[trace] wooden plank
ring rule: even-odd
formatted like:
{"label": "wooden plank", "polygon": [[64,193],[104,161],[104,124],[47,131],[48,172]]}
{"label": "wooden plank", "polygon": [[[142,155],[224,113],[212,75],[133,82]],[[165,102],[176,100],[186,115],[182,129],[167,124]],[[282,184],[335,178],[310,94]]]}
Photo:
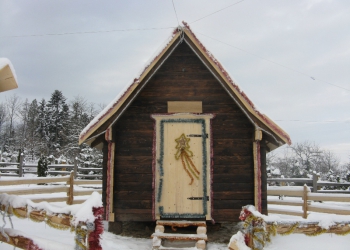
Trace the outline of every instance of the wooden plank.
{"label": "wooden plank", "polygon": [[156,224],[158,225],[169,226],[184,227],[193,226],[197,226],[206,227],[206,222],[204,221],[177,221],[161,220],[157,220]]}
{"label": "wooden plank", "polygon": [[153,201],[151,200],[119,200],[115,202],[114,201],[115,207],[115,208],[120,209],[152,209],[152,205]]}
{"label": "wooden plank", "polygon": [[102,180],[74,180],[74,185],[90,185],[88,184],[95,185],[100,185],[102,184]]}
{"label": "wooden plank", "polygon": [[117,190],[124,191],[152,191],[152,184],[150,183],[144,184],[146,183],[134,182],[117,182],[115,183],[115,187]]}
{"label": "wooden plank", "polygon": [[68,180],[69,182],[69,176],[65,177],[40,177],[33,179],[27,178],[29,179],[22,179],[10,180],[6,180],[0,179],[0,186],[11,185],[33,184],[44,183],[66,182],[67,182]]}
{"label": "wooden plank", "polygon": [[[1,234],[0,235],[0,241],[4,243],[8,244],[20,249],[27,249],[29,245],[33,242],[30,238],[19,235],[13,235],[13,236],[9,233],[14,230],[12,229],[6,229],[5,227],[4,231],[9,237],[9,241],[6,240],[8,239]],[[17,234],[21,234],[21,232],[20,231],[16,231]]]}
{"label": "wooden plank", "polygon": [[280,187],[268,187],[267,190],[267,194],[270,195],[276,195],[278,196],[282,195],[298,197],[303,197],[303,187],[295,187],[295,189],[286,188]]}
{"label": "wooden plank", "polygon": [[308,178],[267,178],[267,181],[271,181],[284,182],[290,182],[307,183],[312,183],[313,180]]}
{"label": "wooden plank", "polygon": [[350,209],[345,207],[333,208],[329,207],[324,207],[312,205],[308,205],[308,211],[324,213],[336,214],[341,215],[350,215]]}
{"label": "wooden plank", "polygon": [[344,202],[350,202],[350,195],[344,194],[331,194],[313,193],[308,193],[308,200],[323,201],[327,201]]}
{"label": "wooden plank", "polygon": [[32,201],[36,203],[43,202],[43,201],[50,202],[66,202],[68,199],[68,197],[49,197],[45,198],[31,198]]}
{"label": "wooden plank", "polygon": [[1,169],[0,167],[0,171],[19,171],[19,168],[7,168]]}
{"label": "wooden plank", "polygon": [[132,182],[136,180],[143,183],[151,183],[153,178],[153,175],[151,174],[116,174],[115,176],[115,180],[119,182]]}
{"label": "wooden plank", "polygon": [[[253,190],[249,191],[240,191],[230,190],[232,191],[228,191],[214,192],[213,196],[214,202],[217,200],[236,200],[234,199],[241,200],[253,200],[254,196]],[[249,188],[252,189],[251,185]]]}
{"label": "wooden plank", "polygon": [[77,174],[78,177],[91,178],[95,178],[93,179],[98,178],[102,178],[102,174],[91,174],[93,175],[85,174]]}
{"label": "wooden plank", "polygon": [[203,240],[207,241],[207,235],[205,234],[174,234],[157,232],[155,233],[153,233],[151,237],[157,237],[162,239],[175,240],[187,240],[194,241]]}
{"label": "wooden plank", "polygon": [[153,219],[152,212],[146,211],[141,211],[141,210],[137,213],[125,213],[125,210],[124,213],[115,213],[115,221],[153,221]]}
{"label": "wooden plank", "polygon": [[0,193],[6,193],[10,195],[23,195],[38,194],[53,193],[64,192],[68,192],[69,188],[70,187],[63,186],[65,187],[51,187],[43,186],[45,187],[35,188],[28,188],[12,190],[1,190]]}
{"label": "wooden plank", "polygon": [[303,205],[303,201],[297,201],[281,200],[268,200],[268,204],[271,205],[269,204],[280,205],[295,206],[301,206]]}
{"label": "wooden plank", "polygon": [[141,200],[143,199],[148,200],[152,200],[153,191],[125,191],[115,190],[114,193],[117,201],[118,200]]}
{"label": "wooden plank", "polygon": [[115,166],[115,173],[118,174],[152,174],[152,165],[150,164],[142,164],[138,165],[119,165]]}
{"label": "wooden plank", "polygon": [[294,211],[285,209],[269,208],[268,209],[268,213],[283,214],[287,215],[298,216],[302,217],[303,216],[303,212],[302,211],[298,212],[300,211]]}
{"label": "wooden plank", "polygon": [[254,182],[254,177],[252,173],[247,172],[243,171],[244,172],[239,172],[227,174],[214,174],[213,181],[217,183],[221,183],[244,182],[250,183]]}
{"label": "wooden plank", "polygon": [[253,199],[249,200],[246,199],[242,200],[214,200],[214,209],[240,209],[244,206],[248,204],[252,204],[254,201]]}
{"label": "wooden plank", "polygon": [[203,113],[202,104],[202,102],[200,101],[169,101],[167,102],[168,108],[168,113]]}

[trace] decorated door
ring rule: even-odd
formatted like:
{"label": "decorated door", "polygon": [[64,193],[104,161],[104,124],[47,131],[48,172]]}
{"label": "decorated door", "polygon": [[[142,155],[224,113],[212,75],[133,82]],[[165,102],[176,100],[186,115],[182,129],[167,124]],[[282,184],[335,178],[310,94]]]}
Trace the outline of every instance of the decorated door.
{"label": "decorated door", "polygon": [[211,150],[210,119],[214,116],[210,115],[178,114],[172,115],[152,115],[156,122],[155,133],[154,172],[155,194],[154,201],[155,215],[156,219],[165,218],[200,218],[210,220],[211,209],[210,184]]}

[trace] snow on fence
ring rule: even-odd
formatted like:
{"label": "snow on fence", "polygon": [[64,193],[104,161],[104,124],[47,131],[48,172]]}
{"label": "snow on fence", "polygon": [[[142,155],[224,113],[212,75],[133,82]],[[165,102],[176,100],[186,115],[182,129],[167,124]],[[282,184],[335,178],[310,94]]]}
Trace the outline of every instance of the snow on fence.
{"label": "snow on fence", "polygon": [[[75,178],[79,177],[86,178],[102,178],[102,174],[96,174],[93,172],[101,172],[103,168],[85,168],[79,167],[77,161],[75,161],[74,164],[54,164],[48,165],[48,174],[53,175],[69,175],[71,171],[74,171]],[[36,174],[37,172],[37,164],[31,164],[25,163],[23,159],[23,155],[21,155],[19,163],[7,162],[0,162],[0,176],[8,176],[23,177],[23,175],[27,173]]]}
{"label": "snow on fence", "polygon": [[[53,193],[60,193],[65,192],[67,195],[64,197],[55,197],[33,198],[32,201],[37,202],[45,201],[50,202],[65,202],[69,205],[82,203],[86,200],[79,200],[73,199],[78,196],[83,196],[90,195],[94,192],[103,193],[101,188],[90,190],[74,190],[74,185],[102,185],[102,180],[80,180],[74,179],[74,172],[71,172],[69,176],[59,177],[45,177],[10,179],[0,179],[0,186],[11,186],[11,189],[0,189],[0,193],[6,193],[10,195],[21,195],[44,194],[50,194],[51,197]],[[27,187],[23,188],[19,187],[14,188],[13,185],[34,184],[47,184],[49,183],[61,183],[61,185],[53,186],[49,186]]]}
{"label": "snow on fence", "polygon": [[303,187],[295,186],[284,187],[272,186],[267,187],[267,195],[272,196],[281,196],[296,197],[300,197],[303,199],[301,201],[279,200],[273,200],[268,197],[268,205],[300,206],[302,207],[302,212],[297,211],[286,208],[268,208],[268,212],[271,213],[291,215],[298,216],[302,216],[303,218],[307,218],[309,212],[329,213],[341,215],[350,215],[350,207],[339,207],[332,205],[326,205],[321,203],[317,204],[311,204],[311,201],[319,201],[346,202],[350,202],[350,195],[346,194],[335,194],[315,193],[311,193],[310,188],[305,185]]}
{"label": "snow on fence", "polygon": [[237,234],[233,235],[228,246],[230,250],[243,250],[247,249],[262,250],[267,242],[271,242],[273,236],[277,234],[284,236],[294,233],[300,233],[309,236],[316,236],[325,233],[333,233],[339,235],[346,235],[350,233],[350,221],[330,221],[329,219],[316,221],[309,221],[305,220],[299,221],[281,220],[277,221],[271,220],[273,217],[263,215],[257,211],[254,206],[249,205],[243,207],[239,218],[243,221],[242,228]]}
{"label": "snow on fence", "polygon": [[[17,196],[5,194],[0,194],[0,208],[3,218],[4,224],[0,229],[0,241],[4,242],[22,249],[31,249],[40,250],[45,249],[42,238],[37,237],[33,237],[26,233],[13,229],[13,225],[10,217],[14,215],[20,218],[29,218],[35,222],[44,222],[51,227],[62,230],[70,230],[76,234],[75,239],[75,250],[102,250],[100,242],[100,237],[103,232],[102,218],[103,210],[101,196],[95,191],[83,204],[67,206],[62,208],[53,206],[45,202],[35,203],[28,199]],[[6,216],[10,220],[11,228],[4,228],[6,225]],[[54,242],[56,246],[60,243]],[[62,245],[62,249],[67,248]],[[45,240],[45,246],[48,240]]]}
{"label": "snow on fence", "polygon": [[305,184],[311,187],[312,192],[323,193],[346,193],[350,194],[350,190],[322,190],[319,188],[327,186],[336,187],[345,187],[349,188],[350,186],[350,182],[336,182],[320,181],[319,178],[319,174],[313,173],[313,174],[312,178],[267,178],[267,183],[275,182],[279,183],[282,186],[286,186],[286,183],[298,183],[303,185]]}

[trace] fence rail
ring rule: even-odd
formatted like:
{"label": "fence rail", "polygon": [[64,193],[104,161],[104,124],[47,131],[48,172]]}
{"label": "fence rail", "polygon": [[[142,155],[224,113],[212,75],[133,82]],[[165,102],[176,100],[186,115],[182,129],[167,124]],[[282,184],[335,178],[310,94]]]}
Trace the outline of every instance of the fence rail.
{"label": "fence rail", "polygon": [[287,215],[302,216],[303,218],[307,218],[308,212],[312,212],[329,213],[343,215],[350,215],[350,207],[346,207],[336,208],[336,207],[323,204],[311,204],[311,201],[319,201],[346,202],[350,202],[350,195],[344,194],[333,194],[315,193],[311,193],[310,188],[305,185],[302,187],[275,187],[277,186],[267,188],[267,195],[274,196],[302,197],[302,201],[276,200],[272,200],[268,198],[268,205],[300,206],[302,207],[302,212],[297,211],[290,209],[280,208],[268,208],[269,213],[285,214]]}
{"label": "fence rail", "polygon": [[64,197],[54,197],[34,198],[30,198],[35,202],[47,201],[48,202],[65,202],[69,205],[74,204],[79,204],[85,201],[83,200],[75,200],[74,198],[78,196],[82,196],[89,195],[96,191],[101,194],[102,192],[102,188],[93,189],[89,190],[74,190],[74,185],[102,185],[102,180],[74,180],[74,172],[71,172],[69,176],[61,177],[39,177],[31,179],[30,178],[22,179],[8,180],[0,179],[0,186],[7,186],[27,184],[38,184],[59,183],[63,182],[64,186],[50,187],[45,186],[29,188],[17,188],[14,190],[10,190],[0,189],[0,193],[5,193],[13,195],[23,195],[42,194],[51,193],[49,194],[66,192],[67,195]]}
{"label": "fence rail", "polygon": [[[48,165],[48,174],[53,175],[69,175],[72,170],[76,179],[78,177],[89,178],[102,178],[102,174],[86,174],[92,172],[90,171],[98,172],[102,171],[102,168],[87,168],[79,167],[77,161],[75,161],[74,164],[54,164]],[[26,173],[37,174],[37,164],[28,164],[23,161],[23,156],[20,156],[20,163],[4,162],[0,162],[0,176],[22,177]],[[10,168],[3,168],[8,166],[17,166]]]}
{"label": "fence rail", "polygon": [[332,192],[337,193],[341,193],[350,194],[350,190],[320,190],[320,187],[328,186],[341,187],[350,187],[350,182],[346,182],[340,183],[334,182],[320,181],[319,179],[319,175],[314,173],[311,180],[311,178],[267,178],[267,182],[278,182],[284,186],[285,186],[285,183],[292,183],[290,182],[299,183],[306,184],[306,185],[311,187],[311,191],[313,192],[322,193],[330,193]]}

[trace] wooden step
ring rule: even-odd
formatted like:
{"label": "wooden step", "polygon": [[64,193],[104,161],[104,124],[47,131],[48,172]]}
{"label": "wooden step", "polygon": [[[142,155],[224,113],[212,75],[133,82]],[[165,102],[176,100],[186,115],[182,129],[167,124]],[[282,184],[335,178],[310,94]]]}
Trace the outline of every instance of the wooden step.
{"label": "wooden step", "polygon": [[169,226],[180,227],[197,226],[206,227],[206,222],[204,221],[177,221],[161,220],[156,221],[157,225]]}
{"label": "wooden step", "polygon": [[201,250],[197,248],[196,247],[184,248],[169,247],[164,247],[162,246],[158,249],[161,250]]}
{"label": "wooden step", "polygon": [[194,241],[203,240],[207,241],[207,235],[205,234],[173,234],[158,232],[154,232],[151,237],[156,237],[161,239],[176,240],[187,240]]}

